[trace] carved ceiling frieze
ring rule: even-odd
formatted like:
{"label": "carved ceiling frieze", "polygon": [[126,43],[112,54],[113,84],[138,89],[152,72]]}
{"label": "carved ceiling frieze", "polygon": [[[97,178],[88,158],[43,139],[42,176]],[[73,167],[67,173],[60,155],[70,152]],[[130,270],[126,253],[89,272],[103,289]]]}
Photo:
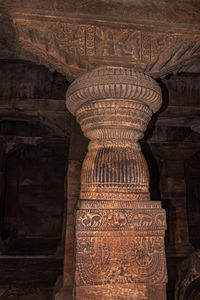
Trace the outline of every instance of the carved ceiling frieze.
{"label": "carved ceiling frieze", "polygon": [[89,70],[104,65],[120,66],[133,68],[137,71],[143,72],[154,77],[164,76],[169,73],[177,72],[186,64],[191,61],[200,59],[200,31],[194,29],[193,31],[182,28],[177,28],[173,31],[169,32],[163,26],[159,27],[126,23],[121,23],[105,21],[88,21],[88,19],[52,17],[46,17],[17,14],[13,16],[13,22],[16,32],[18,43],[18,55],[22,58],[33,60],[38,63],[46,65],[49,69],[55,69],[66,75],[68,80],[70,81]]}

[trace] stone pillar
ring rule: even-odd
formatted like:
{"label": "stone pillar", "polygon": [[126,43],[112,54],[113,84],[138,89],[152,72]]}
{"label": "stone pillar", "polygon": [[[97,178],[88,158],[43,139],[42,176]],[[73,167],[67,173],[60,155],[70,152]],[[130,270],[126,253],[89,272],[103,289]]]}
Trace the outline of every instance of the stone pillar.
{"label": "stone pillar", "polygon": [[[195,250],[189,240],[189,234],[188,225],[186,199],[186,186],[184,178],[167,178],[166,188],[168,193],[167,198],[168,203],[169,225],[169,242],[166,253],[168,257],[187,257]],[[177,188],[174,190],[174,186]],[[183,166],[185,164],[182,162]]]}
{"label": "stone pillar", "polygon": [[158,110],[161,104],[161,91],[156,82],[147,76],[129,69],[108,67],[92,71],[75,80],[67,91],[67,107],[76,117],[86,137],[91,140],[88,147],[88,152],[82,166],[80,200],[76,214],[76,236],[75,279],[74,299],[78,300],[141,299],[162,300],[166,299],[165,285],[167,280],[164,244],[164,234],[166,227],[165,212],[161,207],[161,203],[156,201],[150,201],[148,168],[140,147],[138,140],[142,138],[152,114]]}
{"label": "stone pillar", "polygon": [[80,189],[80,182],[81,168],[83,160],[87,152],[88,141],[83,135],[81,131],[80,127],[75,120],[75,118],[71,118],[70,127],[70,131],[71,131],[69,148],[68,163],[68,168],[65,180],[65,197],[67,201],[66,204],[66,216],[65,214],[66,221],[63,222],[65,237],[64,263],[63,268],[63,275],[62,282],[59,282],[62,286],[60,290],[56,294],[55,300],[69,300],[73,299],[74,273],[74,244],[75,238],[74,211],[78,201],[79,201]]}
{"label": "stone pillar", "polygon": [[3,254],[4,252],[4,244],[2,240],[2,229],[4,214],[4,202],[5,184],[5,161],[6,145],[5,143],[1,143],[0,148],[0,254]]}

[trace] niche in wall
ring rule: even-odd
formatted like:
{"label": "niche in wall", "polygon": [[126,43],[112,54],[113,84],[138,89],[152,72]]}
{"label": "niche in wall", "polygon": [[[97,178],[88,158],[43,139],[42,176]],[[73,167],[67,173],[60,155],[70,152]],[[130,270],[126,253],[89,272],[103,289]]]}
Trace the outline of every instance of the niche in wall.
{"label": "niche in wall", "polygon": [[200,180],[199,182],[200,176],[200,150],[199,152],[192,156],[188,159],[185,162],[185,172],[186,188],[187,210],[188,217],[189,235],[190,241],[196,249],[200,249],[200,237],[199,233],[200,225]]}
{"label": "niche in wall", "polygon": [[[3,231],[3,239],[10,241],[7,250],[8,254],[33,254],[52,254],[56,249],[57,245],[61,239],[63,217],[64,195],[64,180],[66,168],[66,156],[56,152],[49,144],[43,143],[36,145],[24,144],[18,145],[8,153],[6,160],[6,168],[5,172],[6,180],[4,206]],[[59,143],[66,143],[65,139]]]}

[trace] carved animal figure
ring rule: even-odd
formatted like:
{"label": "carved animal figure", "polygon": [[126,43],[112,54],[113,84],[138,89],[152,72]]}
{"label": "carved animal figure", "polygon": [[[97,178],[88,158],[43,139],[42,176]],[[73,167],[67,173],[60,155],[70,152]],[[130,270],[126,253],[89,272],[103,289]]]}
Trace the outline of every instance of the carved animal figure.
{"label": "carved animal figure", "polygon": [[142,217],[141,224],[141,226],[149,226],[151,222],[152,221],[150,217]]}
{"label": "carved animal figure", "polygon": [[98,226],[100,223],[101,217],[97,215],[95,217],[94,215],[91,219],[91,226]]}
{"label": "carved animal figure", "polygon": [[86,226],[94,226],[94,227],[99,225],[100,223],[101,217],[98,215],[91,216],[87,214],[86,216],[82,221],[83,225]]}
{"label": "carved animal figure", "polygon": [[164,215],[158,215],[156,219],[156,223],[161,226],[165,225],[164,224],[164,222],[165,218]]}
{"label": "carved animal figure", "polygon": [[112,214],[108,216],[108,220],[110,225],[117,226],[124,226],[127,222],[126,216],[124,214],[115,212],[115,213]]}

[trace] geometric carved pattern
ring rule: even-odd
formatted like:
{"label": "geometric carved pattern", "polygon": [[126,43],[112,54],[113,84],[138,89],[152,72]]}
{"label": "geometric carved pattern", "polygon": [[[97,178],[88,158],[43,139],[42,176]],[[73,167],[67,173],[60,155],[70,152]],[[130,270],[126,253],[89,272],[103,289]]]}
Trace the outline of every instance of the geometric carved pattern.
{"label": "geometric carved pattern", "polygon": [[[107,67],[92,71],[76,79],[69,88],[66,95],[67,100],[66,104],[68,108],[76,117],[84,133],[90,140],[88,151],[82,166],[80,201],[76,214],[76,264],[75,269],[76,299],[89,299],[93,300],[112,299],[155,299],[155,295],[161,299],[165,299],[165,284],[167,280],[164,244],[164,234],[166,227],[165,213],[161,206],[160,202],[150,201],[148,168],[138,141],[142,137],[153,112],[157,111],[161,104],[161,92],[157,83],[148,76],[141,73],[135,72],[131,69]],[[123,291],[118,292],[122,287]]]}
{"label": "geometric carved pattern", "polygon": [[67,76],[69,80],[74,79],[88,70],[104,65],[112,65],[126,67],[131,67],[138,71],[157,77],[174,71],[178,71],[180,67],[192,59],[200,55],[200,36],[198,32],[179,28],[173,32],[168,32],[170,28],[166,27],[159,31],[159,26],[151,25],[151,31],[144,26],[128,23],[122,27],[120,23],[114,25],[108,21],[101,21],[102,25],[98,24],[85,24],[83,19],[64,18],[54,17],[43,18],[36,16],[23,15],[18,13],[13,18],[13,22],[18,38],[18,54],[25,58],[34,59],[52,69],[56,69]]}
{"label": "geometric carved pattern", "polygon": [[[77,117],[81,114],[83,110],[80,106],[83,102],[88,102],[88,100],[107,99],[111,98],[113,101],[119,99],[128,100],[132,100],[131,104],[126,102],[127,110],[123,117],[129,117],[130,109],[139,108],[143,113],[150,114],[149,109],[155,113],[161,106],[161,92],[157,83],[148,76],[142,73],[136,72],[132,69],[115,67],[107,67],[105,68],[100,68],[85,74],[74,81],[67,92],[67,98],[68,100],[67,105],[70,111],[75,112],[79,108],[79,111]],[[93,103],[98,110],[104,110],[105,103],[103,101],[99,103]],[[123,106],[115,104],[115,102],[110,108],[115,107],[123,109]],[[88,103],[89,107],[87,113],[92,109],[92,103]],[[146,107],[141,107],[142,103],[146,104]],[[133,101],[135,99],[141,101]]]}

